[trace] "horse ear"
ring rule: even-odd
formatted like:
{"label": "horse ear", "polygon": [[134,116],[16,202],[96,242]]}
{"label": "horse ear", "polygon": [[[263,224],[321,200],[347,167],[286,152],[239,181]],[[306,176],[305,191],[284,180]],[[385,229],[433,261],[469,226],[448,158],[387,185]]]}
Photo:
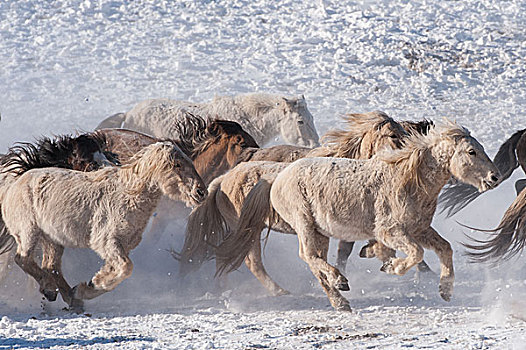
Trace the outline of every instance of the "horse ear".
{"label": "horse ear", "polygon": [[301,100],[305,101],[305,97],[303,93],[301,96]]}

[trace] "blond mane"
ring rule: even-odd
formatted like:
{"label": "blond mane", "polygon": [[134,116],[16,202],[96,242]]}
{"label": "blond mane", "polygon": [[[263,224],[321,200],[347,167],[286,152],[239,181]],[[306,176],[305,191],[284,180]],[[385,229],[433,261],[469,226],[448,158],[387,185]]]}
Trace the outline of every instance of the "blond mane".
{"label": "blond mane", "polygon": [[381,160],[391,165],[392,171],[397,173],[397,176],[392,177],[400,180],[397,188],[398,192],[404,188],[408,187],[413,191],[424,188],[423,182],[424,174],[422,168],[422,162],[425,158],[425,153],[430,151],[431,147],[444,140],[452,140],[463,137],[470,136],[470,132],[465,128],[451,121],[445,119],[444,123],[437,126],[430,127],[427,135],[416,133],[412,134],[404,140],[404,147],[400,149],[390,150],[387,149],[377,154],[376,158]]}
{"label": "blond mane", "polygon": [[173,171],[175,160],[175,153],[179,151],[182,157],[183,153],[172,141],[164,141],[162,142],[157,142],[144,148],[135,155],[133,157],[130,162],[120,167],[117,173],[123,183],[125,184],[129,194],[137,195],[148,189],[152,189],[154,180],[159,179],[167,178]]}
{"label": "blond mane", "polygon": [[371,140],[370,145],[366,145],[368,150],[362,154],[362,148],[365,138],[368,133],[377,132],[386,124],[390,124],[399,127],[394,127],[399,133],[400,138],[406,135],[405,131],[401,128],[399,124],[386,114],[380,111],[372,111],[374,112],[346,114],[343,118],[347,125],[347,130],[332,130],[326,133],[321,139],[323,146],[312,152],[311,156],[339,157],[343,158],[360,159],[366,159],[372,157],[375,151]]}

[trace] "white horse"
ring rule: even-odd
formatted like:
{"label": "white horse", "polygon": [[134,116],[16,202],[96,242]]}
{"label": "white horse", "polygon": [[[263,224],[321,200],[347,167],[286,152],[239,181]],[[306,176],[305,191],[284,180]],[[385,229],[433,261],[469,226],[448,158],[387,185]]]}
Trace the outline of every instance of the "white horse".
{"label": "white horse", "polygon": [[[15,262],[38,282],[41,291],[48,300],[54,301],[59,290],[65,302],[74,308],[82,308],[82,299],[90,299],[114,289],[118,284],[131,275],[133,265],[128,255],[140,242],[142,233],[162,194],[166,195],[172,199],[185,201],[189,205],[196,205],[206,198],[206,188],[190,160],[173,142],[158,142],[144,148],[127,164],[120,167],[109,167],[93,172],[82,172],[58,168],[43,168],[26,171],[8,187],[3,187],[0,196],[2,216],[6,229],[0,235],[0,251],[8,249],[12,242],[7,235],[13,236],[17,246]],[[89,283],[84,282],[71,289],[61,273],[61,259],[64,247],[92,248],[106,263]],[[43,248],[42,268],[34,261],[34,251],[40,242]]]}
{"label": "white horse", "polygon": [[288,98],[277,95],[260,93],[254,93],[245,95],[216,97],[209,103],[196,103],[164,99],[155,99],[143,101],[126,113],[119,113],[109,117],[100,123],[96,128],[125,128],[143,132],[159,138],[177,138],[171,132],[175,121],[184,117],[189,112],[204,118],[220,119],[238,122],[260,145],[265,145],[280,135],[286,143],[309,147],[315,147],[319,145],[319,138],[314,125],[313,118],[307,107],[304,96]]}
{"label": "white horse", "polygon": [[390,274],[403,275],[412,267],[423,259],[423,248],[433,249],[439,257],[441,264],[441,271],[439,291],[442,298],[449,302],[452,293],[454,277],[451,245],[430,226],[436,208],[438,194],[451,176],[477,187],[482,192],[498,184],[499,171],[487,156],[482,146],[462,127],[450,123],[440,128],[432,128],[427,136],[413,135],[406,140],[406,146],[399,150],[385,151],[369,160],[353,160],[337,158],[307,158],[296,161],[274,176],[263,177],[249,194],[244,202],[236,232],[226,239],[216,250],[220,271],[232,270],[242,263],[254,240],[258,239],[263,227],[276,225],[279,229],[296,231],[299,241],[299,255],[308,265],[321,284],[335,309],[350,310],[349,303],[338,290],[349,290],[347,279],[334,267],[327,263],[327,256],[330,236],[347,242],[374,238],[388,247],[406,254],[406,258],[392,258],[384,263],[382,270]]}

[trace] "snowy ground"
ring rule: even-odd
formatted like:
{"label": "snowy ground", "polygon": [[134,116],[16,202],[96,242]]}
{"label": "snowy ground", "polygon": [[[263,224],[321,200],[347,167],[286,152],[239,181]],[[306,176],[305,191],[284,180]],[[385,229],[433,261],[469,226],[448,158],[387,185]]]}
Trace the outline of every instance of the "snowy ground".
{"label": "snowy ground", "polygon": [[[261,91],[306,96],[320,134],[337,123],[340,114],[380,109],[398,119],[439,119],[445,115],[467,126],[493,156],[500,144],[516,130],[526,127],[526,2],[490,0],[473,2],[453,1],[267,1],[263,0],[187,1],[53,1],[0,1],[0,152],[16,141],[30,141],[37,136],[90,130],[107,115],[127,110],[142,99],[160,97],[204,101],[219,95]],[[361,260],[354,254],[347,272],[352,289],[348,294],[354,313],[333,312],[323,292],[297,254],[296,237],[273,234],[265,255],[265,265],[272,276],[293,295],[269,298],[245,268],[231,276],[228,291],[220,292],[211,276],[212,266],[206,266],[198,276],[182,281],[176,278],[177,264],[163,248],[181,246],[181,226],[174,225],[160,243],[145,242],[134,252],[135,274],[114,291],[87,303],[86,316],[71,315],[60,310],[63,304],[41,306],[40,297],[16,266],[1,286],[0,349],[21,348],[197,348],[253,349],[270,348],[351,348],[526,349],[526,276],[523,257],[495,269],[468,264],[462,254],[463,231],[456,221],[483,228],[494,227],[514,197],[513,181],[523,175],[518,172],[499,189],[483,196],[451,220],[436,216],[434,226],[454,245],[457,280],[453,299],[449,304],[439,299],[436,277],[423,277],[415,284],[412,274],[401,278],[381,274],[378,262]],[[95,256],[69,251],[63,264],[70,283],[89,279],[99,266]],[[426,252],[426,258],[437,272],[437,259]],[[67,266],[79,266],[83,261],[88,267],[79,271]]]}

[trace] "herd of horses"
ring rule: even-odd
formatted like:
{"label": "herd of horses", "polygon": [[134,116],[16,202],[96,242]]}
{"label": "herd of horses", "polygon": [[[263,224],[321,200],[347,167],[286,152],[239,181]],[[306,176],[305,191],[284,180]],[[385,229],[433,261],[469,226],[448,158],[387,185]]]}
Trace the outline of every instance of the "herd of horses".
{"label": "herd of horses", "polygon": [[[162,232],[170,221],[179,217],[187,219],[184,245],[180,252],[171,252],[180,263],[180,276],[189,275],[210,259],[216,259],[216,276],[223,276],[237,269],[243,262],[269,292],[276,295],[289,293],[269,276],[264,267],[261,253],[264,229],[298,236],[300,258],[306,262],[336,310],[350,310],[349,302],[339,293],[350,289],[343,272],[355,241],[369,240],[359,253],[360,257],[381,259],[383,272],[401,276],[413,267],[423,271],[431,271],[423,259],[424,249],[434,250],[441,264],[439,295],[448,302],[453,294],[454,271],[451,245],[430,226],[437,207],[452,216],[483,192],[499,186],[520,164],[526,171],[526,130],[517,131],[502,146],[492,162],[481,145],[464,127],[446,120],[438,125],[431,121],[396,121],[381,111],[345,115],[345,129],[328,131],[320,141],[304,97],[287,97],[258,93],[230,97],[218,97],[205,104],[162,99],[143,101],[128,112],[115,114],[102,121],[95,131],[75,136],[44,137],[33,143],[18,143],[0,157],[0,255],[4,262],[0,267],[0,277],[6,278],[9,258],[38,283],[40,291],[47,300],[55,301],[59,293],[72,311],[83,310],[83,301],[112,290],[132,273],[133,264],[128,255],[140,242],[146,226],[151,222],[152,231]],[[526,242],[526,202],[525,179],[516,183],[518,195],[488,240],[464,243],[473,261],[499,262],[522,251]],[[104,260],[103,266],[89,281],[70,286],[62,274],[61,259],[65,248],[90,248]],[[339,239],[336,266],[327,262],[330,238]],[[279,136],[288,144],[259,148]],[[194,209],[190,213],[181,206],[181,202]],[[397,258],[397,250],[405,255]]]}

